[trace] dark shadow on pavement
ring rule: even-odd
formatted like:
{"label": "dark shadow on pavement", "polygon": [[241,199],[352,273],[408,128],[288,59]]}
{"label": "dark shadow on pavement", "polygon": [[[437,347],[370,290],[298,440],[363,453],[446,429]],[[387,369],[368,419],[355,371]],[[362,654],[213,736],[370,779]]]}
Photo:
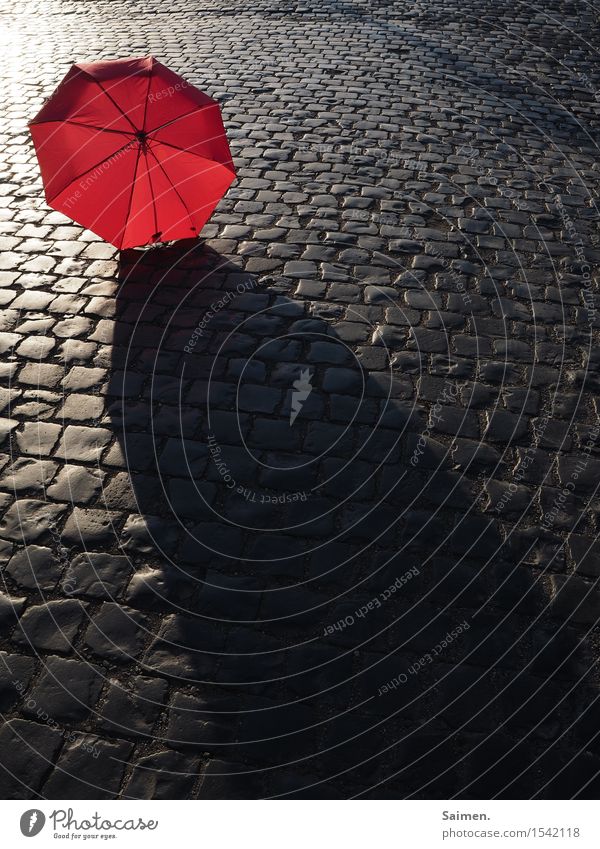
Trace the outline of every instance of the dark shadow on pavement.
{"label": "dark shadow on pavement", "polygon": [[[416,400],[406,348],[406,325],[399,312],[384,337],[378,336],[366,307],[293,300],[285,278],[253,279],[229,260],[193,241],[176,247],[122,254],[108,411],[118,439],[110,461],[116,471],[105,491],[107,510],[127,513],[120,545],[136,569],[125,600],[129,607],[153,616],[153,634],[140,661],[141,671],[169,682],[169,709],[152,734],[157,747],[199,759],[204,776],[200,796],[223,798],[276,796],[405,798],[564,797],[593,778],[594,757],[578,751],[587,733],[570,727],[594,696],[585,681],[570,691],[586,667],[573,624],[565,626],[555,609],[548,610],[550,578],[560,557],[560,537],[537,530],[506,532],[518,518],[520,504],[509,502],[499,521],[481,493],[483,479],[505,461],[477,429],[471,372],[439,357],[439,378]],[[465,422],[452,437],[443,428],[459,415]],[[442,408],[433,428],[429,412],[440,397]]]}

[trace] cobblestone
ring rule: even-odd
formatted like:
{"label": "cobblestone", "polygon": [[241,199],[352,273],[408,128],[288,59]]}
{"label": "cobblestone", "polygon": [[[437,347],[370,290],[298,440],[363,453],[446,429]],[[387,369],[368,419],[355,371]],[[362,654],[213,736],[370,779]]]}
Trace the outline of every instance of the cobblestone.
{"label": "cobblestone", "polygon": [[29,692],[29,697],[24,706],[24,712],[35,717],[39,708],[57,721],[77,721],[87,717],[96,703],[102,687],[102,676],[100,668],[85,662],[50,656],[45,659],[44,670]]}
{"label": "cobblestone", "polygon": [[[284,3],[184,4],[50,1],[6,9],[12,50],[0,73],[3,168],[0,280],[0,510],[0,702],[1,794],[8,798],[382,798],[597,797],[600,754],[592,723],[598,643],[598,367],[597,96],[600,86],[593,47],[599,24],[589,9],[554,0],[534,14],[511,4]],[[198,240],[121,254],[46,205],[26,126],[74,59],[152,54],[220,101],[238,177]],[[407,683],[381,695],[384,683],[405,674]],[[428,653],[434,659],[413,675],[406,672]],[[465,621],[470,626],[448,644],[447,634]]]}
{"label": "cobblestone", "polygon": [[13,636],[13,641],[18,644],[38,650],[61,653],[69,652],[74,638],[84,617],[85,609],[79,601],[59,600],[55,601],[46,601],[42,604],[29,607],[20,620],[18,629]]}
{"label": "cobblestone", "polygon": [[57,585],[61,572],[61,566],[50,548],[36,545],[30,545],[14,553],[6,565],[5,572],[15,583],[17,587],[47,591],[53,590]]}
{"label": "cobblestone", "polygon": [[62,741],[60,731],[48,728],[38,723],[19,719],[7,721],[0,730],[0,742],[9,768],[3,765],[0,768],[3,774],[3,797],[9,799],[20,799],[32,792],[37,793],[45,776],[51,768]]}
{"label": "cobblestone", "polygon": [[94,735],[81,735],[75,742],[67,744],[62,750],[55,769],[43,787],[44,797],[50,799],[60,799],[65,794],[72,798],[83,799],[112,799],[117,797],[127,761],[133,749],[133,744],[127,741],[103,740]]}

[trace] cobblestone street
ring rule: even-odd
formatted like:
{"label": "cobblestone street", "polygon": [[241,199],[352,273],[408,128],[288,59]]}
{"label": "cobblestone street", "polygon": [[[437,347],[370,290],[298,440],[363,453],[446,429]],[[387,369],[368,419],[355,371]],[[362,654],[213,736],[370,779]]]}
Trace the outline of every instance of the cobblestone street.
{"label": "cobblestone street", "polygon": [[[398,798],[597,798],[600,790],[599,673],[600,482],[598,146],[600,90],[598,10],[583,2],[321,0],[86,2],[0,2],[4,41],[1,85],[0,311],[0,797],[21,799]],[[220,102],[238,176],[198,239],[146,250],[117,250],[47,206],[27,125],[74,61],[152,55]]]}

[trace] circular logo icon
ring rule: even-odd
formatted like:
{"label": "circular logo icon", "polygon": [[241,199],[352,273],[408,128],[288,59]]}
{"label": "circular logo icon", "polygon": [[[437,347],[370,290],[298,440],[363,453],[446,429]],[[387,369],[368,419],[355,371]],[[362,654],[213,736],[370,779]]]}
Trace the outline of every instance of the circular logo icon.
{"label": "circular logo icon", "polygon": [[20,821],[20,825],[21,831],[24,836],[31,837],[35,836],[40,833],[44,826],[46,818],[43,812],[38,809],[31,809],[22,814]]}

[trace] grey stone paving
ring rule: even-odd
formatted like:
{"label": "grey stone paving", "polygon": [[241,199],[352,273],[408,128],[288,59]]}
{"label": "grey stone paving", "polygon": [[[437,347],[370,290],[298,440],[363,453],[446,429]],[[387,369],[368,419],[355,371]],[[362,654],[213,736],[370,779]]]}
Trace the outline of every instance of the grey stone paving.
{"label": "grey stone paving", "polygon": [[[11,798],[498,797],[596,797],[600,767],[597,720],[599,457],[597,266],[598,116],[597,13],[585,2],[306,2],[45,2],[0,5],[11,39],[1,67],[0,409],[0,569],[1,796]],[[122,255],[46,206],[26,125],[73,61],[150,53],[220,100],[239,177],[196,243]]]}

